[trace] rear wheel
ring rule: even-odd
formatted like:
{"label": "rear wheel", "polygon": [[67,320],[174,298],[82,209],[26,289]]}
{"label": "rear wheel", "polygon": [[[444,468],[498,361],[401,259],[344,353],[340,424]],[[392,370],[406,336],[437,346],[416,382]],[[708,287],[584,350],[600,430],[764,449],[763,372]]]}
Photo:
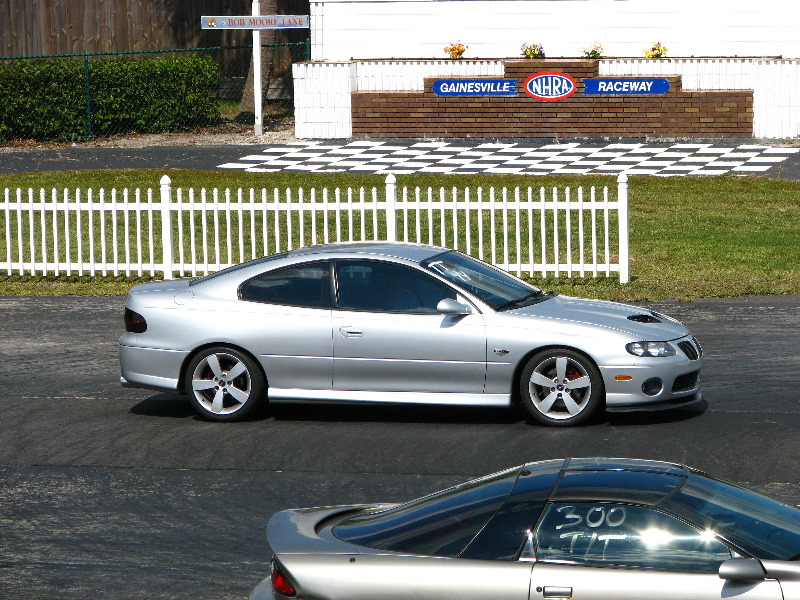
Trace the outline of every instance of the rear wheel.
{"label": "rear wheel", "polygon": [[263,375],[258,367],[250,357],[236,350],[225,347],[214,347],[201,351],[188,366],[185,386],[195,410],[202,416],[208,419],[218,421],[233,421],[243,418],[252,412],[262,400],[265,388]]}
{"label": "rear wheel", "polygon": [[604,390],[602,378],[598,369],[588,358],[577,352],[564,348],[555,348],[538,353],[531,358],[523,370],[520,382],[520,394],[524,405],[534,419],[545,424],[555,426],[569,426],[583,423],[593,416],[601,406]]}

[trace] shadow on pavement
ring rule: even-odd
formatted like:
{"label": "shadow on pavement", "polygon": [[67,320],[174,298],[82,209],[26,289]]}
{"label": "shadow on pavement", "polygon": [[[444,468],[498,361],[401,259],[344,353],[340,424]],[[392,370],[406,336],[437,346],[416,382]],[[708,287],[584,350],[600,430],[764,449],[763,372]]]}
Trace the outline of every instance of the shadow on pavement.
{"label": "shadow on pavement", "polygon": [[144,400],[135,405],[130,409],[130,413],[135,415],[155,417],[180,418],[182,419],[197,416],[187,397],[175,394],[159,393]]}
{"label": "shadow on pavement", "polygon": [[[368,404],[276,403],[263,405],[254,415],[243,420],[253,422],[272,420],[286,422],[389,423],[466,424],[478,424],[497,425],[523,423],[533,427],[544,427],[528,416],[524,409],[517,405],[507,408],[459,406],[434,406],[391,404]],[[702,415],[708,408],[708,403],[704,400],[692,407],[661,411],[600,414],[582,427],[643,425],[686,421]],[[132,407],[129,412],[140,416],[199,419],[186,396],[162,393],[151,396]]]}
{"label": "shadow on pavement", "polygon": [[708,410],[709,406],[707,400],[703,400],[692,406],[668,410],[649,412],[607,413],[607,424],[613,426],[650,425],[681,422],[690,420],[700,416]]}

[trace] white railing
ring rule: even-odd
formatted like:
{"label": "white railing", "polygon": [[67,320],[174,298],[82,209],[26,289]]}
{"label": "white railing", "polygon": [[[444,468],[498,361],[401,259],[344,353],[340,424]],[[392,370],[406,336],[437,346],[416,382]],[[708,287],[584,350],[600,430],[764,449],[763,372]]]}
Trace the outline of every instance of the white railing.
{"label": "white railing", "polygon": [[296,113],[302,115],[300,121],[296,119],[295,134],[298,138],[322,138],[326,139],[349,138],[352,134],[352,112],[351,92],[356,89],[355,74],[355,63],[342,62],[329,64],[309,63],[296,63],[292,65]]}
{"label": "white railing", "polygon": [[0,269],[11,275],[139,275],[162,273],[164,278],[204,274],[256,257],[313,244],[346,241],[381,240],[416,242],[456,248],[519,275],[598,277],[618,273],[621,284],[629,282],[629,244],[627,175],[619,175],[615,200],[606,188],[447,188],[397,188],[395,175],[389,174],[383,190],[362,188],[257,190],[173,189],[169,176],[162,177],[160,190],[38,190],[6,189],[0,205],[0,221],[4,242],[0,252]]}

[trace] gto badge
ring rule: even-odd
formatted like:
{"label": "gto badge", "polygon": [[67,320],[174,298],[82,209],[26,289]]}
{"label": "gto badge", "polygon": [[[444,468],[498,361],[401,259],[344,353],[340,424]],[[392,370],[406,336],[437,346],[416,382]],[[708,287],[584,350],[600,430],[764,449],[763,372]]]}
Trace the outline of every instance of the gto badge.
{"label": "gto badge", "polygon": [[576,81],[570,76],[563,73],[552,71],[545,71],[536,73],[528,77],[525,81],[524,89],[526,94],[536,99],[543,101],[557,101],[570,97],[576,90]]}

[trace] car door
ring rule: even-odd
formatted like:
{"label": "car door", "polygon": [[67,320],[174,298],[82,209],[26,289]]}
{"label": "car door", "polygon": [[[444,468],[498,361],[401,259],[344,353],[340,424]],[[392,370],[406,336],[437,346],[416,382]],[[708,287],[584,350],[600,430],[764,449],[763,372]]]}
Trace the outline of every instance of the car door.
{"label": "car door", "polygon": [[531,581],[531,600],[546,598],[582,600],[719,600],[725,597],[740,600],[782,600],[780,585],[774,580],[739,582],[720,579],[718,574],[719,564],[731,557],[730,549],[710,532],[700,530],[672,516],[649,507],[611,503],[576,502],[572,503],[551,503],[546,509],[521,558],[535,560]]}
{"label": "car door", "polygon": [[334,390],[412,393],[416,396],[392,395],[391,400],[425,401],[423,394],[444,393],[481,394],[484,389],[486,366],[486,336],[483,318],[475,309],[467,315],[445,315],[437,312],[436,305],[444,298],[458,298],[455,290],[425,273],[407,266],[388,262],[364,260],[340,260],[335,262],[338,305],[333,314]]}
{"label": "car door", "polygon": [[302,569],[303,591],[310,596],[332,600],[528,600],[531,564],[511,561],[478,560],[408,555],[389,554],[358,554],[354,555],[322,554],[307,557],[297,556],[291,558],[291,568]]}
{"label": "car door", "polygon": [[239,297],[243,307],[241,312],[243,337],[242,344],[255,354],[264,367],[270,389],[270,394],[280,396],[282,390],[306,389],[311,390],[330,390],[332,385],[331,292],[329,261],[316,261],[269,271],[245,282],[240,286]]}

